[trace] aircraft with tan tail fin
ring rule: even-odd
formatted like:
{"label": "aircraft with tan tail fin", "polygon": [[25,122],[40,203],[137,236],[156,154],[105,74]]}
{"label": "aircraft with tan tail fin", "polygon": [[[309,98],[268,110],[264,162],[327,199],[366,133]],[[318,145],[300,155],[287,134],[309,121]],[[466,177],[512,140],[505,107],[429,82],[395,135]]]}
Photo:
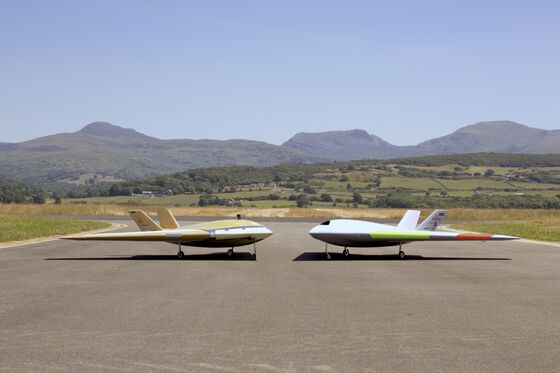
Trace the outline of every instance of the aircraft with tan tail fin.
{"label": "aircraft with tan tail fin", "polygon": [[328,252],[328,244],[344,247],[343,253],[345,257],[349,255],[348,247],[376,247],[399,246],[398,257],[405,259],[405,253],[402,249],[402,245],[417,241],[482,241],[511,240],[518,239],[518,237],[503,235],[467,233],[441,232],[435,232],[448,212],[445,210],[434,210],[421,224],[417,225],[420,215],[420,211],[414,210],[408,210],[397,226],[381,224],[365,221],[346,219],[337,219],[326,221],[310,230],[309,234],[316,239],[325,242],[325,253],[328,259],[332,258]]}
{"label": "aircraft with tan tail fin", "polygon": [[253,256],[256,261],[256,243],[274,234],[269,228],[250,220],[242,220],[239,214],[237,219],[232,219],[203,222],[181,227],[168,208],[158,211],[159,225],[142,210],[129,211],[130,215],[139,228],[141,232],[125,232],[90,234],[64,237],[62,239],[79,240],[128,241],[147,241],[166,242],[178,245],[178,257],[183,259],[184,255],[181,245],[189,246],[215,248],[229,248],[226,253],[230,257],[234,255],[234,247],[254,244]]}

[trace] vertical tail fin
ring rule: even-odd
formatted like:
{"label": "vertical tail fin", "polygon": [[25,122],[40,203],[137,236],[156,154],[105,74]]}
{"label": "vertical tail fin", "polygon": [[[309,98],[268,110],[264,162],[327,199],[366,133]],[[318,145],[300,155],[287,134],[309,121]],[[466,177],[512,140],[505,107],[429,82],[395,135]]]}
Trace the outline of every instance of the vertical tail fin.
{"label": "vertical tail fin", "polygon": [[176,229],[180,228],[180,226],[177,222],[175,218],[169,209],[161,209],[163,210],[158,210],[158,216],[159,222],[162,228],[165,229]]}
{"label": "vertical tail fin", "polygon": [[416,210],[408,210],[403,217],[399,223],[397,227],[398,228],[402,230],[415,230],[420,216],[420,211]]}
{"label": "vertical tail fin", "polygon": [[435,231],[439,225],[440,225],[442,220],[443,220],[447,213],[447,210],[434,210],[416,229],[416,230],[423,231]]}
{"label": "vertical tail fin", "polygon": [[162,228],[147,215],[144,211],[140,210],[133,210],[128,212],[129,214],[139,227],[141,231],[155,231],[162,230]]}

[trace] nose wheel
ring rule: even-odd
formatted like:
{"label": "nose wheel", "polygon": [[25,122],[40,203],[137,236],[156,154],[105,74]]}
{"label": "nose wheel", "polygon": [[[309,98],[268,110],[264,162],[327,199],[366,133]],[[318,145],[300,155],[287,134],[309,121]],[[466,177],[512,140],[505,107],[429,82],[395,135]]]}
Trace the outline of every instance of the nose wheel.
{"label": "nose wheel", "polygon": [[231,258],[232,256],[233,258],[234,252],[233,248],[229,249],[227,252],[227,256]]}
{"label": "nose wheel", "polygon": [[327,260],[330,260],[331,258],[330,254],[328,252],[328,244],[325,244],[325,252]]}
{"label": "nose wheel", "polygon": [[348,249],[345,247],[343,251],[343,255],[346,257],[348,257],[350,253]]}

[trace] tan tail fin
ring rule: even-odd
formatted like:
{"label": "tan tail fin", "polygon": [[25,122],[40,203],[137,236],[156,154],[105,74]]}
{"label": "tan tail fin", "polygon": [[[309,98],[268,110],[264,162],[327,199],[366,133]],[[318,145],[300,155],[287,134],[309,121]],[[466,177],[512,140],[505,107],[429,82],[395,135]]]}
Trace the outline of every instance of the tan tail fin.
{"label": "tan tail fin", "polygon": [[175,218],[169,209],[161,209],[163,210],[158,210],[158,214],[159,222],[162,228],[165,229],[176,229],[180,228],[180,226],[177,222]]}
{"label": "tan tail fin", "polygon": [[147,215],[144,211],[140,210],[133,210],[128,212],[131,217],[137,224],[141,231],[155,231],[162,230],[162,228]]}

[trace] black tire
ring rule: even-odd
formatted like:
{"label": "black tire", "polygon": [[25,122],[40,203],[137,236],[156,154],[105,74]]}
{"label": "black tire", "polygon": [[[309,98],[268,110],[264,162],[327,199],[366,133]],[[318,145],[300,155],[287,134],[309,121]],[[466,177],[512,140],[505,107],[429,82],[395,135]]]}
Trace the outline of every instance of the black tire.
{"label": "black tire", "polygon": [[228,257],[232,257],[234,255],[234,251],[233,249],[229,249],[227,252],[227,255]]}
{"label": "black tire", "polygon": [[348,257],[350,253],[348,249],[346,247],[343,251],[343,255],[346,257]]}
{"label": "black tire", "polygon": [[404,251],[400,251],[398,255],[400,259],[405,259],[406,255]]}
{"label": "black tire", "polygon": [[177,254],[177,255],[179,259],[183,259],[184,257],[184,253],[183,251],[179,251]]}

